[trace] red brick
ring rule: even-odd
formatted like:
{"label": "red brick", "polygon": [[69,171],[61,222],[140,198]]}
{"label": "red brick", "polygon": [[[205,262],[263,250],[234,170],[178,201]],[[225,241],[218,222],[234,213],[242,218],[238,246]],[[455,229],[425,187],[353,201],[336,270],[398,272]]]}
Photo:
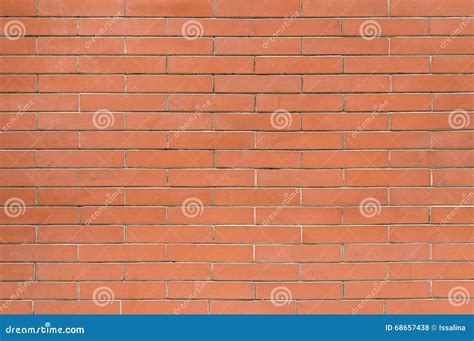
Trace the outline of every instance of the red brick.
{"label": "red brick", "polygon": [[151,0],[129,0],[126,4],[126,14],[129,16],[195,16],[199,17],[202,16],[210,16],[212,13],[212,1],[208,0],[187,0],[178,2],[171,0],[166,0],[158,2]]}
{"label": "red brick", "polygon": [[60,3],[53,0],[38,0],[38,14],[41,16],[106,16],[123,15],[123,4],[121,0],[106,0],[98,4],[94,1],[88,0],[64,0]]}
{"label": "red brick", "polygon": [[401,245],[381,244],[360,244],[356,245],[344,245],[344,260],[349,262],[354,261],[396,261],[419,260],[417,261],[429,260],[430,255],[429,244],[405,244]]}
{"label": "red brick", "polygon": [[303,0],[303,16],[333,16],[337,17],[358,16],[384,16],[388,14],[386,4],[376,0],[362,0],[355,3],[350,0],[340,0],[336,1],[326,0]]}
{"label": "red brick", "polygon": [[302,280],[357,280],[380,279],[385,279],[387,275],[387,264],[379,263],[334,263],[330,264],[301,264],[301,276]]}
{"label": "red brick", "polygon": [[472,311],[473,307],[471,303],[466,304],[459,307],[453,307],[452,303],[448,300],[433,300],[412,300],[404,302],[400,300],[386,302],[386,312],[389,314],[454,314],[468,314]]}
{"label": "red brick", "polygon": [[298,0],[275,0],[270,3],[263,0],[251,1],[253,0],[235,0],[231,1],[225,0],[215,0],[215,16],[232,17],[286,17],[294,14],[298,15],[300,6]]}
{"label": "red brick", "polygon": [[233,280],[237,279],[242,280],[296,280],[298,277],[298,269],[296,264],[249,264],[214,264],[214,270],[213,279],[218,280]]}
{"label": "red brick", "polygon": [[255,250],[255,261],[260,262],[332,262],[341,260],[341,249],[340,245],[299,245],[277,246],[269,246],[264,245],[260,246],[257,246]]}
{"label": "red brick", "polygon": [[135,263],[131,263],[126,265],[125,279],[128,280],[205,280],[210,278],[211,274],[211,266],[207,263]]}
{"label": "red brick", "polygon": [[393,0],[390,4],[390,14],[393,16],[464,16],[471,8],[472,3],[467,0],[453,0],[448,3],[441,0],[433,0],[429,1],[425,0]]}
{"label": "red brick", "polygon": [[396,281],[392,282],[384,281],[382,282],[348,282],[344,284],[344,290],[345,298],[355,298],[364,299],[370,295],[371,299],[394,298],[419,298],[430,297],[430,283],[426,281],[418,281],[414,282],[404,281]]}

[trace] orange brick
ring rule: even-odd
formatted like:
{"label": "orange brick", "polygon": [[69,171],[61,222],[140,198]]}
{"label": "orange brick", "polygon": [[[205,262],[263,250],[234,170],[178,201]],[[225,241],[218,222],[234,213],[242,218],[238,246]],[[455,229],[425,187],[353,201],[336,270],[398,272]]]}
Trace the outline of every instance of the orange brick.
{"label": "orange brick", "polygon": [[[473,40],[472,0],[102,0],[2,0],[0,8],[0,166],[0,314],[426,314],[471,313],[472,303],[454,307],[449,301],[456,286],[472,293],[474,171]],[[114,300],[101,308],[94,303],[95,290],[104,288],[113,292]],[[283,306],[272,302],[277,289],[291,298]],[[24,287],[19,301],[8,300]]]}
{"label": "orange brick", "polygon": [[261,246],[257,246],[255,252],[255,258],[257,262],[326,262],[341,261],[341,249],[339,245],[299,245],[277,246],[267,246],[263,245]]}
{"label": "orange brick", "polygon": [[375,264],[375,263],[335,263],[331,264],[301,264],[301,276],[302,280],[357,280],[380,279],[385,279],[387,275],[387,264],[379,263]]}
{"label": "orange brick", "polygon": [[296,280],[298,277],[298,270],[296,264],[252,264],[214,264],[214,270],[213,279],[218,280],[237,280],[235,279],[244,280]]}
{"label": "orange brick", "polygon": [[396,281],[392,282],[386,281],[381,282],[348,282],[344,284],[344,290],[345,298],[356,298],[363,299],[369,296],[373,299],[392,298],[419,298],[430,297],[430,283],[426,281],[420,282]]}
{"label": "orange brick", "polygon": [[360,244],[356,245],[344,245],[344,261],[398,261],[415,260],[424,261],[429,260],[430,254],[428,244],[405,244],[401,245],[367,244]]}
{"label": "orange brick", "polygon": [[454,307],[449,300],[413,300],[405,301],[398,300],[394,301],[386,301],[386,312],[389,314],[469,314],[472,309],[472,303],[465,304],[459,307]]}
{"label": "orange brick", "polygon": [[303,243],[328,243],[332,242],[341,243],[353,243],[376,242],[384,242],[388,241],[388,228],[385,226],[371,226],[325,227],[326,226],[318,227],[305,227],[303,229]]}
{"label": "orange brick", "polygon": [[128,280],[205,280],[211,277],[211,266],[207,263],[131,263],[126,265],[125,279]]}

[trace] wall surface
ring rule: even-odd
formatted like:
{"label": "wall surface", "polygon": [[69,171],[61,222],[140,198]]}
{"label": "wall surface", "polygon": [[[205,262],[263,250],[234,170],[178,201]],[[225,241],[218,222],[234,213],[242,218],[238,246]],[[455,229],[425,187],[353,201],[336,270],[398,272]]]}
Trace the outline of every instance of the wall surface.
{"label": "wall surface", "polygon": [[473,2],[466,0],[0,0],[0,313],[110,313],[115,314],[152,313],[187,314],[228,313],[349,314],[472,313],[474,285],[474,185]]}

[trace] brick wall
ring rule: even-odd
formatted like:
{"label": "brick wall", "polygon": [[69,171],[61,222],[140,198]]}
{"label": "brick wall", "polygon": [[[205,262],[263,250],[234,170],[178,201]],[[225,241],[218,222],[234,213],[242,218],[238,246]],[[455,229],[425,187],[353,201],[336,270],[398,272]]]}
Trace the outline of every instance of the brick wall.
{"label": "brick wall", "polygon": [[472,313],[470,293],[474,292],[473,242],[474,184],[473,126],[473,3],[469,0],[1,0],[0,5],[0,223],[0,313],[348,313]]}

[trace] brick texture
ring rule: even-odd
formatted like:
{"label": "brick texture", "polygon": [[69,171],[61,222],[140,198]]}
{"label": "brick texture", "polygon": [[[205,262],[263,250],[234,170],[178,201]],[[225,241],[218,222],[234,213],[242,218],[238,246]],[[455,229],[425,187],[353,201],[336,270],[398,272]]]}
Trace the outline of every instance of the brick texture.
{"label": "brick texture", "polygon": [[469,0],[4,0],[0,1],[0,312],[7,314],[60,314],[71,313],[134,314],[143,313],[206,314],[211,313],[362,314],[473,313],[474,284],[474,115],[473,2]]}

